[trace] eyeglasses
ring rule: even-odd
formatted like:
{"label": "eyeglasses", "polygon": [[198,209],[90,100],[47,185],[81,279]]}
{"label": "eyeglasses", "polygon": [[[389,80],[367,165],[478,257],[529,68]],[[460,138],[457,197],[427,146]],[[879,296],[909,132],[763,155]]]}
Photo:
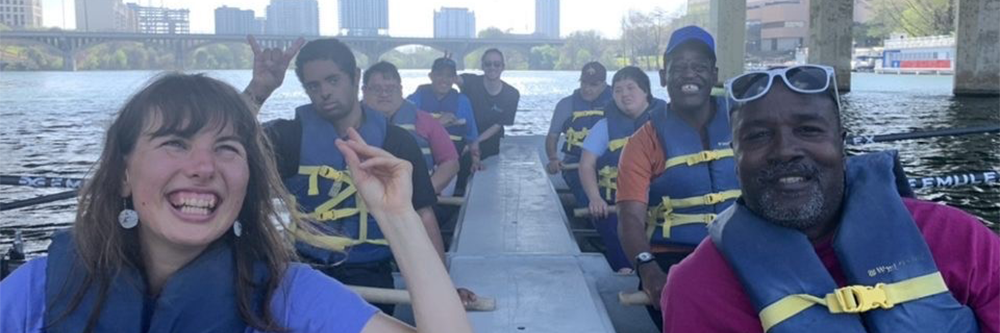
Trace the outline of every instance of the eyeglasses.
{"label": "eyeglasses", "polygon": [[505,64],[501,61],[483,61],[482,64],[484,68],[490,67],[494,67],[499,68],[503,66]]}
{"label": "eyeglasses", "polygon": [[385,94],[389,94],[401,89],[401,85],[391,85],[381,86],[369,85],[365,85],[362,89],[367,92],[377,95]]}
{"label": "eyeglasses", "polygon": [[799,93],[812,94],[825,92],[833,83],[833,91],[838,109],[840,105],[839,97],[837,93],[835,72],[832,67],[816,65],[800,65],[796,66],[746,73],[726,81],[725,86],[729,98],[738,103],[744,103],[758,99],[765,95],[771,88],[775,77],[781,77],[788,88]]}

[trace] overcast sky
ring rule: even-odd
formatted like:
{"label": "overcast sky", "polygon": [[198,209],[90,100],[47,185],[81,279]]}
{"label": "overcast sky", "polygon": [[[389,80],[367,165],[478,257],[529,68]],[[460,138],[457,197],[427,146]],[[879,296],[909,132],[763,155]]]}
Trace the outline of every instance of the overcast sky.
{"label": "overcast sky", "polygon": [[[534,31],[534,0],[389,0],[389,34],[395,36],[433,37],[433,12],[441,7],[465,7],[475,12],[477,32],[491,26],[517,33],[530,33]],[[688,0],[561,0],[560,33],[565,36],[574,31],[585,30],[598,30],[607,38],[617,38],[620,34],[621,18],[630,10],[649,11],[657,7],[672,11],[683,11]],[[245,9],[252,9],[258,17],[263,16],[269,0],[124,0],[124,2],[138,2],[143,5],[163,6],[170,8],[185,8],[190,9],[191,33],[214,33],[214,9],[223,5]],[[43,0],[43,25],[52,27],[75,28],[74,0]],[[320,30],[322,35],[335,35],[338,28],[337,0],[319,0]],[[609,2],[616,5],[608,7]]]}

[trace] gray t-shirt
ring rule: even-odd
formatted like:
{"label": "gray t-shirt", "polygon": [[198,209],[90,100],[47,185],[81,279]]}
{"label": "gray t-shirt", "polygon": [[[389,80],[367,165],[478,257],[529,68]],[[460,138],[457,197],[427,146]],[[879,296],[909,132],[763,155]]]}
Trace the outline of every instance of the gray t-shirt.
{"label": "gray t-shirt", "polygon": [[562,126],[572,115],[572,96],[562,98],[557,104],[551,120],[548,132],[549,135],[559,135],[562,131]]}

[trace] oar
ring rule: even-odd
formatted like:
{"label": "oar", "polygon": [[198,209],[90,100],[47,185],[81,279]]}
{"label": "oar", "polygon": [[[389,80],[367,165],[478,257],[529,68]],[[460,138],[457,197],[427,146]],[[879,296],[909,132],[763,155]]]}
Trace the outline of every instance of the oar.
{"label": "oar", "polygon": [[653,305],[648,295],[643,291],[636,291],[634,292],[619,292],[618,296],[620,304],[627,306],[640,306]]}
{"label": "oar", "polygon": [[84,181],[82,178],[56,177],[34,176],[6,175],[0,175],[0,185],[28,186],[33,187],[46,187],[69,188],[77,189],[81,187]]}
{"label": "oar", "polygon": [[459,206],[463,205],[465,201],[465,197],[454,197],[442,196],[438,196],[438,204],[447,205]]}
{"label": "oar", "polygon": [[[578,218],[587,217],[591,216],[589,209],[590,208],[577,208],[573,210],[573,215]],[[612,214],[616,214],[617,210],[616,206],[612,205],[609,205],[607,210],[609,215]]]}
{"label": "oar", "polygon": [[923,131],[907,133],[901,133],[880,135],[862,136],[848,136],[844,141],[849,145],[862,145],[883,142],[885,142],[944,136],[957,136],[973,134],[988,133],[993,133],[1000,132],[1000,125],[994,126],[988,126],[964,128],[939,130],[933,131]]}
{"label": "oar", "polygon": [[69,191],[57,193],[55,194],[45,195],[29,199],[20,200],[7,203],[0,203],[0,211],[4,211],[35,205],[73,198],[77,196],[77,188]]}
{"label": "oar", "polygon": [[[371,303],[394,304],[411,304],[410,294],[405,290],[377,288],[350,285],[347,287],[362,297],[362,298]],[[494,298],[481,296],[477,296],[475,301],[465,306],[465,309],[469,311],[493,311],[496,307]]]}

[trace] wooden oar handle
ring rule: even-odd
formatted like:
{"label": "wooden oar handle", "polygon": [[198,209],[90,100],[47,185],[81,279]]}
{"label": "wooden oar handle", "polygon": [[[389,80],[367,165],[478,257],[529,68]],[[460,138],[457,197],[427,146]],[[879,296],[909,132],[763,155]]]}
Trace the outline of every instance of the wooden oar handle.
{"label": "wooden oar handle", "polygon": [[[405,290],[378,288],[348,285],[347,287],[370,303],[395,304],[411,304],[410,294]],[[465,306],[466,311],[493,311],[496,307],[494,298],[481,296],[477,296],[475,301]]]}
{"label": "wooden oar handle", "polygon": [[620,292],[618,295],[620,303],[627,306],[641,306],[652,305],[651,300],[645,292],[641,291],[627,293],[625,292]]}
{"label": "wooden oar handle", "polygon": [[461,206],[463,205],[465,201],[465,197],[454,197],[442,196],[438,196],[438,204],[446,205]]}
{"label": "wooden oar handle", "polygon": [[[574,217],[580,218],[592,216],[590,214],[589,208],[577,208],[572,211],[574,212],[573,213]],[[608,213],[611,214],[616,214],[617,210],[616,206],[612,205],[608,207]]]}

